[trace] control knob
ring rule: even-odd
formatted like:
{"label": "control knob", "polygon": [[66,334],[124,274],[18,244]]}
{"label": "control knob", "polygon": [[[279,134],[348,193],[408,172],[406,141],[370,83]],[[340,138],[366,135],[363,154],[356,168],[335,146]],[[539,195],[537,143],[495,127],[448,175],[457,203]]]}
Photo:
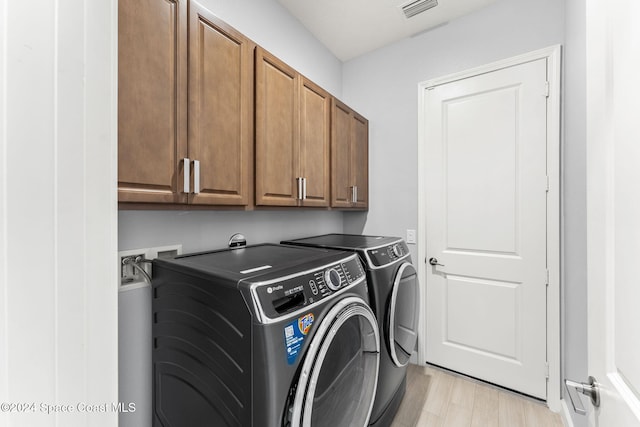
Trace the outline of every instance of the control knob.
{"label": "control knob", "polygon": [[332,290],[337,291],[341,286],[341,278],[339,273],[336,268],[332,268],[325,271],[324,276],[325,282],[328,287]]}
{"label": "control knob", "polygon": [[392,249],[393,250],[393,254],[397,257],[399,257],[403,256],[403,249],[399,244],[395,244]]}

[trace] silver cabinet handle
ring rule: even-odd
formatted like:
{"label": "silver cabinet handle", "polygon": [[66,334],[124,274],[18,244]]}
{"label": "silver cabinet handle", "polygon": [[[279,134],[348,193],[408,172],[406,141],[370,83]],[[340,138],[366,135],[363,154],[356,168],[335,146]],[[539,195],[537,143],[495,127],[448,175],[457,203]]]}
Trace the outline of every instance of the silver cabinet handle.
{"label": "silver cabinet handle", "polygon": [[184,158],[183,161],[183,192],[188,194],[189,192],[190,194],[190,159],[188,158]]}
{"label": "silver cabinet handle", "polygon": [[306,200],[307,196],[307,180],[306,178],[302,178],[302,200]]}
{"label": "silver cabinet handle", "polygon": [[301,177],[297,177],[296,179],[297,189],[297,195],[296,199],[298,200],[302,200],[302,179]]}
{"label": "silver cabinet handle", "polygon": [[438,258],[431,257],[428,262],[429,262],[430,265],[435,266],[440,266],[444,267],[445,265],[439,263],[437,259]]}
{"label": "silver cabinet handle", "polygon": [[579,393],[589,396],[594,407],[600,407],[600,394],[598,385],[594,377],[589,376],[588,383],[580,383],[565,379],[565,384],[568,391],[571,402],[575,412],[584,416],[587,413],[578,394]]}
{"label": "silver cabinet handle", "polygon": [[195,194],[199,194],[200,192],[200,163],[197,159],[193,161],[194,169],[194,186],[193,193]]}
{"label": "silver cabinet handle", "polygon": [[354,186],[354,198],[353,202],[356,203],[358,202],[358,186]]}

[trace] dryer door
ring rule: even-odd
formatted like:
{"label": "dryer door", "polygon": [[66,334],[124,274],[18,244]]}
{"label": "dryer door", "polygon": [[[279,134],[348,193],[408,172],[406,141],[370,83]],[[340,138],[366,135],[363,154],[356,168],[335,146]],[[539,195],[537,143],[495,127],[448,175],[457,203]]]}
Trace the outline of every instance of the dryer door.
{"label": "dryer door", "polygon": [[344,426],[363,427],[368,425],[374,400],[378,376],[380,343],[377,323],[374,314],[364,301],[357,297],[349,297],[339,301],[322,321],[311,343],[302,366],[293,404],[290,423],[292,427],[304,426],[326,427]]}
{"label": "dryer door", "polygon": [[392,361],[399,367],[407,365],[416,344],[418,334],[419,306],[419,284],[415,268],[410,263],[406,262],[399,267],[394,280],[389,309],[387,311],[387,324],[385,329],[388,335],[388,345]]}

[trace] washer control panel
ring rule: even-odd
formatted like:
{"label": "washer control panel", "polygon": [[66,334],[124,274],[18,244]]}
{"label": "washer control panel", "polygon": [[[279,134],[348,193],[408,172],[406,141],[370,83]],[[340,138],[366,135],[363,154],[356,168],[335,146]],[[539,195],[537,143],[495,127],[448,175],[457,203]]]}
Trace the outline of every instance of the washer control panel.
{"label": "washer control panel", "polygon": [[385,246],[367,250],[368,259],[370,260],[374,267],[381,267],[392,263],[408,255],[409,251],[408,247],[404,240]]}
{"label": "washer control panel", "polygon": [[333,264],[326,267],[281,280],[271,281],[257,286],[254,291],[263,313],[269,318],[273,319],[295,311],[303,307],[308,306],[328,297],[364,277],[365,272],[357,256],[341,262]]}
{"label": "washer control panel", "polygon": [[330,268],[324,271],[324,283],[332,290],[337,290],[341,287],[343,280],[344,273],[340,274],[341,269],[337,268]]}

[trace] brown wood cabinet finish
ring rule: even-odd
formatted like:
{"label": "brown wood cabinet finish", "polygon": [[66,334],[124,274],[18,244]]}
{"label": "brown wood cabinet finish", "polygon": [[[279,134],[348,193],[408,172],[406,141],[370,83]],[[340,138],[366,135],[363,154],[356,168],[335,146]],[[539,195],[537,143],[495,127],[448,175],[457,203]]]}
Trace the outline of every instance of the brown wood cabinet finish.
{"label": "brown wood cabinet finish", "polygon": [[332,193],[331,206],[337,208],[368,209],[368,121],[363,117],[341,102],[334,98],[332,104],[332,125],[331,158]]}
{"label": "brown wood cabinet finish", "polygon": [[186,196],[180,190],[183,184],[181,180],[181,160],[187,154],[187,130],[186,125],[187,103],[187,0],[119,0],[119,34],[118,47],[119,61],[118,74],[119,84],[118,95],[119,99],[118,110],[119,121],[118,186],[119,200],[123,202],[146,202],[177,203],[186,201]]}
{"label": "brown wood cabinet finish", "polygon": [[218,19],[196,2],[190,2],[189,41],[189,158],[199,162],[199,175],[193,172],[194,188],[199,188],[199,193],[189,195],[189,203],[196,204],[231,205],[246,205],[250,203],[250,193],[253,189],[253,53],[255,46],[250,40]]}
{"label": "brown wood cabinet finish", "polygon": [[[179,0],[119,0],[119,201],[130,203],[156,203],[245,206],[252,203],[253,185],[253,50],[255,46],[250,40],[221,21],[195,1]],[[190,171],[185,183],[183,173],[187,157]]]}
{"label": "brown wood cabinet finish", "polygon": [[368,120],[354,111],[352,118],[353,132],[353,138],[351,148],[351,162],[352,174],[351,176],[356,188],[355,201],[353,207],[363,209],[368,208]]}
{"label": "brown wood cabinet finish", "polygon": [[331,95],[321,88],[269,53],[258,47],[256,51],[256,205],[275,206],[295,206],[328,207],[330,202],[330,129]]}
{"label": "brown wood cabinet finish", "polygon": [[304,178],[304,198],[301,202],[301,206],[328,207],[330,203],[330,148],[331,132],[330,128],[331,120],[331,95],[304,77],[300,77],[300,149],[299,176]]}
{"label": "brown wood cabinet finish", "polygon": [[[123,206],[155,206],[159,204],[232,207],[263,206],[288,206],[368,208],[368,121],[314,83],[219,19],[195,0],[119,0],[119,113],[118,196]],[[184,159],[189,159],[190,174],[184,179]]]}
{"label": "brown wood cabinet finish", "polygon": [[298,205],[298,166],[299,156],[297,140],[299,129],[299,120],[298,75],[296,71],[263,49],[259,47],[256,50],[256,104],[255,109],[256,125],[256,205],[293,206]]}

